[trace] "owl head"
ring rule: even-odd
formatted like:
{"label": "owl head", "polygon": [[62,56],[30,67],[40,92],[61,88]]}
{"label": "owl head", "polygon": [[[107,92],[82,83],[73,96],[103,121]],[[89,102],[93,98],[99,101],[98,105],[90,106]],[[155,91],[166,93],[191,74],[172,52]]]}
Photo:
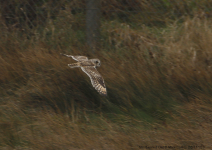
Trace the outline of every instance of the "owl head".
{"label": "owl head", "polygon": [[101,63],[99,59],[90,59],[90,61],[92,61],[95,65],[96,67],[100,67]]}

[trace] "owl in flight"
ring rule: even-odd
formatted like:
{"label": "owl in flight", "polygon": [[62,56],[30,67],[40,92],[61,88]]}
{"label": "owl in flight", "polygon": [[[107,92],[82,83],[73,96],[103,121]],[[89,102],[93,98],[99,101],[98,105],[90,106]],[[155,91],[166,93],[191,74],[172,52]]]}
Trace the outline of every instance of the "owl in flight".
{"label": "owl in flight", "polygon": [[70,57],[75,60],[79,62],[71,64],[69,64],[67,65],[71,68],[80,67],[84,73],[85,72],[88,75],[94,88],[102,95],[105,96],[107,96],[107,92],[106,87],[104,81],[104,80],[100,74],[96,69],[96,67],[100,67],[101,64],[99,59],[89,59],[85,56],[75,56],[63,54],[60,54],[67,57]]}

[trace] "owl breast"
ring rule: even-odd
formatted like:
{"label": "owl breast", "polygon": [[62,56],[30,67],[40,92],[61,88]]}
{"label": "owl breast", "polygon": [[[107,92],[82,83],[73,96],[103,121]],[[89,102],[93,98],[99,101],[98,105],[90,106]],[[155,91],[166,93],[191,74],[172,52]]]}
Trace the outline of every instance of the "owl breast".
{"label": "owl breast", "polygon": [[95,64],[94,64],[90,61],[83,61],[82,63],[81,61],[81,66],[95,66]]}

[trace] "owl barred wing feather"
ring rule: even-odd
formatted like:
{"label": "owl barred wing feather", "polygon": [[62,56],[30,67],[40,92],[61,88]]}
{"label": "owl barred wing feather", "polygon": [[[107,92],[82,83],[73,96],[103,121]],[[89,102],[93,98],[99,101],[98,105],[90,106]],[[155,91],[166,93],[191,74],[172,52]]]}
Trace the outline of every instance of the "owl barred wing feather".
{"label": "owl barred wing feather", "polygon": [[77,61],[84,61],[89,59],[85,56],[75,56],[59,53],[62,55],[67,57],[71,57],[73,59]]}
{"label": "owl barred wing feather", "polygon": [[84,61],[89,59],[85,56],[72,56],[73,59],[77,61]]}
{"label": "owl barred wing feather", "polygon": [[78,63],[71,63],[73,64],[68,64],[69,67],[72,68],[80,67],[80,64]]}
{"label": "owl barred wing feather", "polygon": [[82,71],[86,73],[89,77],[94,88],[102,95],[107,96],[106,86],[105,85],[104,80],[100,74],[99,73],[94,66],[83,66],[85,67],[81,67]]}

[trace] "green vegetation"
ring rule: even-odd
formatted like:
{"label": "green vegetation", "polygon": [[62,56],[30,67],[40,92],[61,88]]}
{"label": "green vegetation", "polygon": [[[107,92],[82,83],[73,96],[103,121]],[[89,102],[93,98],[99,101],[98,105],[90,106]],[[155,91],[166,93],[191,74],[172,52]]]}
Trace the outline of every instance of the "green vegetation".
{"label": "green vegetation", "polygon": [[[209,1],[175,1],[163,0],[147,2],[139,1],[134,1],[127,4],[120,0],[110,0],[109,5],[103,4],[102,9],[101,36],[101,49],[94,54],[90,53],[85,44],[85,35],[84,10],[78,8],[85,8],[83,3],[65,1],[63,4],[52,0],[31,4],[23,0],[21,4],[16,1],[2,2],[1,13],[3,14],[9,11],[10,20],[2,14],[0,28],[0,68],[1,72],[0,81],[0,149],[51,149],[139,149],[139,146],[202,146],[209,147],[211,142],[212,123],[211,119],[212,107],[212,53],[211,48],[212,32]],[[98,69],[104,78],[108,91],[108,97],[102,97],[92,88],[89,78],[79,69],[69,69],[67,64],[75,61],[59,55],[61,53],[77,55],[84,55],[90,58],[99,58],[103,65]],[[33,6],[36,13],[30,15],[29,6]],[[17,8],[27,8],[25,11]],[[108,10],[118,10],[113,12]],[[48,9],[54,6],[54,9]]]}

